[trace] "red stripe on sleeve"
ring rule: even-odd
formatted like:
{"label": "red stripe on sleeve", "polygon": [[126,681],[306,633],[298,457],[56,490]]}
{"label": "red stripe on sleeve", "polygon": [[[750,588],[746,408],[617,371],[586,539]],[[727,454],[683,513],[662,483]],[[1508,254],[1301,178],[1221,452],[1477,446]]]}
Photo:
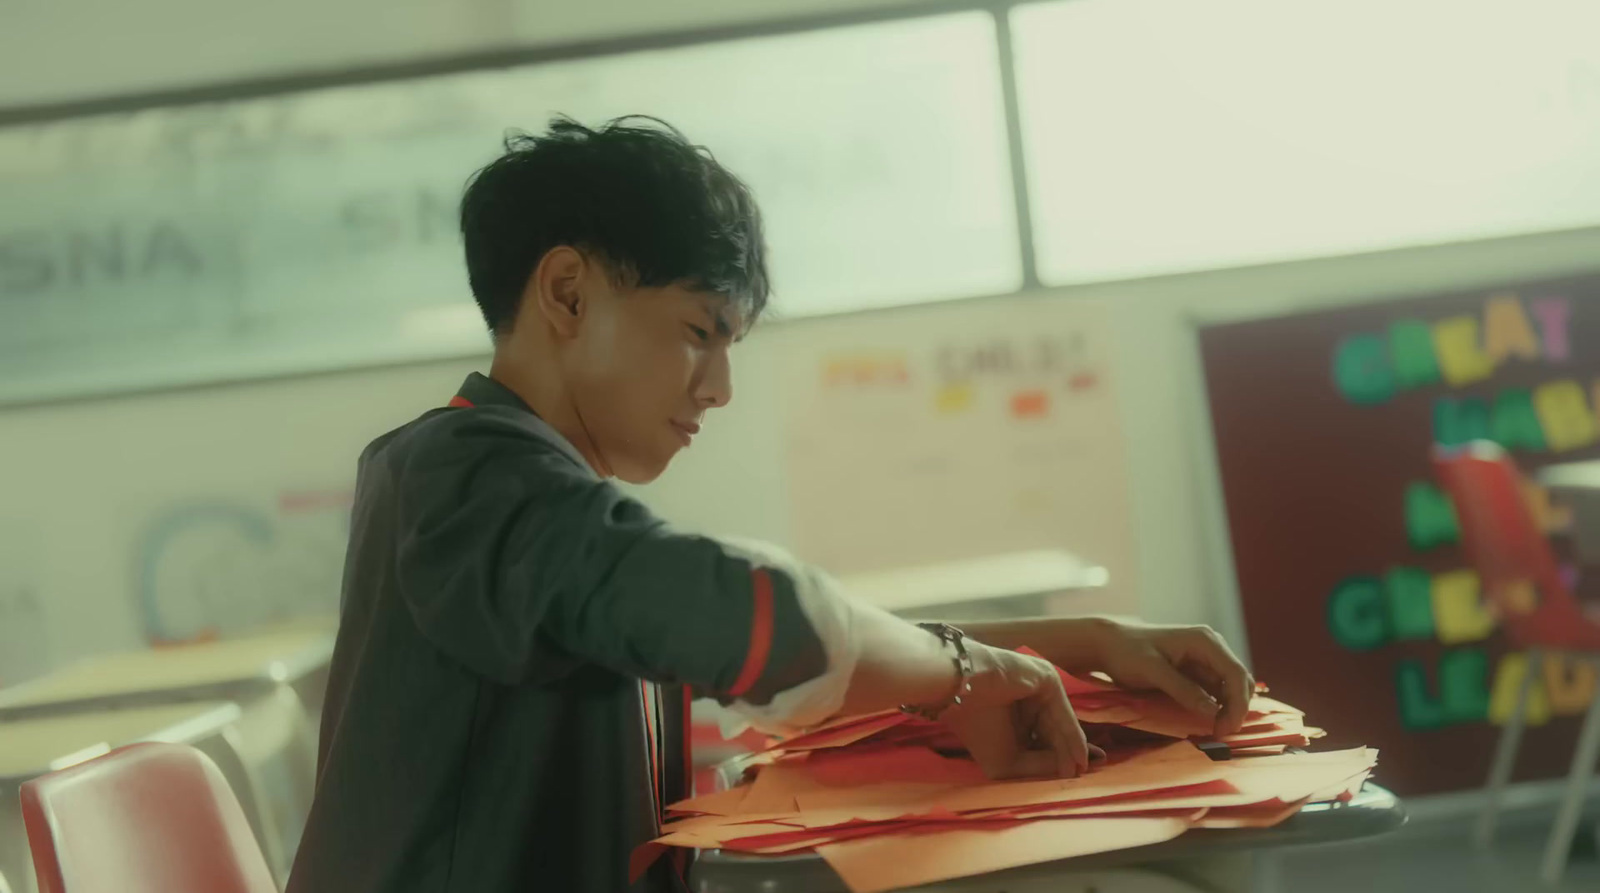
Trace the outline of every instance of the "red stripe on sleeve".
{"label": "red stripe on sleeve", "polygon": [[682,685],[683,709],[682,716],[681,741],[685,789],[680,795],[687,797],[694,796],[694,780],[693,739],[692,732],[693,724],[692,713],[693,693],[689,685]]}
{"label": "red stripe on sleeve", "polygon": [[461,408],[472,408],[475,404],[463,396],[455,395],[448,401],[447,406]]}
{"label": "red stripe on sleeve", "polygon": [[771,578],[766,570],[757,568],[752,571],[753,594],[753,614],[749,645],[745,662],[728,696],[739,697],[751,689],[764,671],[771,650],[773,629],[773,595]]}

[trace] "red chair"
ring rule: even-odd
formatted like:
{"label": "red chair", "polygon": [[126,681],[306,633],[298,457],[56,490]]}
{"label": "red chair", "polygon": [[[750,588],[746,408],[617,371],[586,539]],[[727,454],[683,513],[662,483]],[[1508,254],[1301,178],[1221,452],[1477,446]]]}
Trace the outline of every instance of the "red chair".
{"label": "red chair", "polygon": [[199,750],[179,744],[149,743],[125,746],[103,756],[27,782],[21,786],[22,812],[41,893],[174,893],[179,890],[210,893],[277,893],[277,888],[240,805],[216,765]]}
{"label": "red chair", "polygon": [[[1567,585],[1544,531],[1540,529],[1527,505],[1521,474],[1499,445],[1484,440],[1453,449],[1435,449],[1434,466],[1457,511],[1463,548],[1480,577],[1482,595],[1514,646],[1527,650],[1527,666],[1513,712],[1502,729],[1486,787],[1486,800],[1476,831],[1478,843],[1486,845],[1492,840],[1497,812],[1515,760],[1535,679],[1546,655],[1564,654],[1600,664],[1600,626],[1587,616]],[[1584,721],[1568,777],[1564,799],[1544,855],[1540,876],[1552,883],[1560,880],[1600,749],[1600,692],[1598,688]]]}

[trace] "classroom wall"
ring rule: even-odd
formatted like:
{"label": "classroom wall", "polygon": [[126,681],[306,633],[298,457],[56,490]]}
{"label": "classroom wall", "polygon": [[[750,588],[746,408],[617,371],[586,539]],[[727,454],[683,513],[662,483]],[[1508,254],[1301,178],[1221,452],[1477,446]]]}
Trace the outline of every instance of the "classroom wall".
{"label": "classroom wall", "polygon": [[[479,358],[0,411],[0,678],[7,654],[47,654],[51,662],[138,643],[138,619],[129,581],[139,575],[126,544],[175,512],[214,505],[218,495],[261,511],[304,515],[303,536],[237,562],[259,573],[232,576],[240,586],[267,587],[297,580],[298,566],[327,575],[329,542],[337,540],[338,495],[350,485],[355,454],[368,439],[443,399]],[[6,5],[0,35],[0,109],[540,45],[908,5],[918,0],[682,0],[668,4],[623,0],[413,0],[218,4],[189,0],[150,0],[136,4],[88,0],[23,0]],[[1189,333],[1193,317],[1288,312],[1309,306],[1555,275],[1595,266],[1600,230],[1583,231],[1051,290],[1034,296],[1047,301],[1102,299],[1113,307],[1117,385],[1123,413],[1139,559],[1137,601],[1150,619],[1233,624],[1222,534],[1206,497],[1210,482]],[[761,353],[766,339],[804,337],[804,322],[774,325],[741,348],[737,399],[664,479],[641,493],[668,517],[694,528],[790,541],[775,368]],[[225,579],[225,568],[195,570]]]}
{"label": "classroom wall", "polygon": [[[481,357],[449,361],[0,411],[0,586],[0,614],[7,585],[31,585],[41,616],[0,616],[0,647],[43,649],[51,665],[85,654],[140,645],[135,544],[174,509],[223,501],[291,514],[351,485],[356,454],[370,438],[447,399],[465,373],[484,364]],[[1207,492],[1213,476],[1207,461],[1190,331],[1192,319],[1286,312],[1312,306],[1550,276],[1592,268],[1600,256],[1600,228],[1591,230],[1047,291],[1030,297],[1042,301],[1100,300],[1113,307],[1114,364],[1128,453],[1140,610],[1149,620],[1234,625],[1225,567],[1214,560],[1223,543]],[[690,528],[790,542],[775,348],[782,339],[800,339],[821,320],[771,324],[737,349],[735,404],[720,413],[662,480],[639,493],[666,517]],[[310,567],[336,574],[337,526],[307,524],[211,573],[246,590],[294,584]],[[324,520],[341,516],[336,500],[319,505]]]}

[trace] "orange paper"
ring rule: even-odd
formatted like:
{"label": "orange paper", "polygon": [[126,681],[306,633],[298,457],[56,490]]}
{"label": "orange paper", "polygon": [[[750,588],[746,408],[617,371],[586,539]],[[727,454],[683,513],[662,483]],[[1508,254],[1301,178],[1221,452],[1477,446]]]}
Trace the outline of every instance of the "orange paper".
{"label": "orange paper", "polygon": [[[761,754],[753,780],[737,788],[676,803],[661,838],[635,850],[632,868],[641,872],[666,846],[720,848],[744,853],[773,854],[814,851],[822,854],[854,891],[865,893],[1165,841],[1191,827],[1214,829],[1266,828],[1290,820],[1307,802],[1352,798],[1370,774],[1379,755],[1368,747],[1318,753],[1286,752],[1321,735],[1296,708],[1258,694],[1239,733],[1215,737],[1210,718],[1191,715],[1160,693],[1132,692],[1062,673],[1062,680],[1091,739],[1107,748],[1107,758],[1081,777],[988,782],[971,758],[946,756],[961,745],[942,724],[891,712],[836,720]],[[1225,751],[1232,758],[1214,762],[1207,754]]]}
{"label": "orange paper", "polygon": [[732,815],[739,812],[742,803],[749,791],[748,786],[739,786],[730,789],[680,801],[669,806],[667,812],[680,813],[720,815]]}
{"label": "orange paper", "polygon": [[1195,827],[1213,829],[1269,828],[1281,823],[1296,815],[1308,800],[1303,799],[1287,803],[1272,801],[1261,804],[1245,806],[1220,807],[1211,809],[1195,823]]}
{"label": "orange paper", "polygon": [[1047,819],[1000,827],[955,827],[921,832],[903,831],[817,847],[820,853],[854,893],[873,893],[1027,865],[1163,842],[1179,835],[1189,826],[1182,818],[1120,818],[1116,819]]}
{"label": "orange paper", "polygon": [[887,711],[882,713],[853,718],[844,722],[832,723],[779,743],[777,747],[789,752],[826,748],[843,747],[884,732],[910,720],[911,716],[897,711]]}

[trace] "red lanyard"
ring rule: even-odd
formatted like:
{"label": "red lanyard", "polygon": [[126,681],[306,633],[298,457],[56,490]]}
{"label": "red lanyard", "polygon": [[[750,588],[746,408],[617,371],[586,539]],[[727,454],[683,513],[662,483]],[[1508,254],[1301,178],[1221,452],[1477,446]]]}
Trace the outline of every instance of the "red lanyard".
{"label": "red lanyard", "polygon": [[[692,693],[688,686],[680,686],[681,702],[670,712],[661,699],[661,688],[641,680],[640,687],[649,755],[652,786],[660,816],[664,819],[666,807],[677,800],[691,796],[693,792],[692,723]],[[668,767],[666,741],[671,731],[669,719],[676,712],[681,754],[680,775],[674,780]]]}

